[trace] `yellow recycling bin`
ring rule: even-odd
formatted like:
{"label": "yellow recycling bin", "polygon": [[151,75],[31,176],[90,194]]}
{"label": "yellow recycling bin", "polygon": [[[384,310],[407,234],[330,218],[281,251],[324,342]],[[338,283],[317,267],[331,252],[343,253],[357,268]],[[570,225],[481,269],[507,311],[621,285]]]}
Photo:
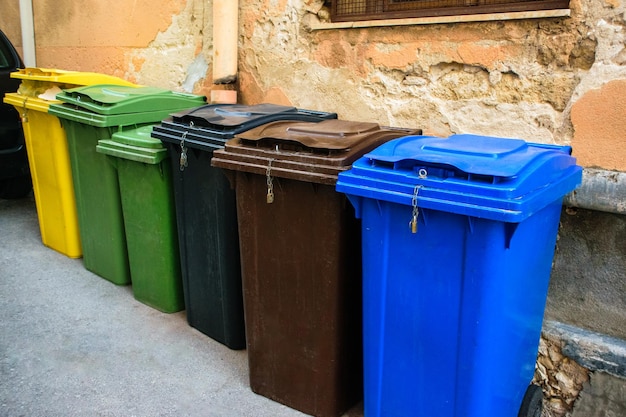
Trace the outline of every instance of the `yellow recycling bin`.
{"label": "yellow recycling bin", "polygon": [[63,89],[96,84],[136,85],[120,78],[97,73],[69,71],[43,68],[25,68],[11,74],[11,78],[20,78],[22,82],[17,92],[4,94],[4,102],[14,106],[21,115],[40,229],[43,244],[71,258],[78,258],[82,256],[82,252],[70,160],[65,129],[58,117],[48,114],[48,108],[51,103],[60,103],[53,97]]}

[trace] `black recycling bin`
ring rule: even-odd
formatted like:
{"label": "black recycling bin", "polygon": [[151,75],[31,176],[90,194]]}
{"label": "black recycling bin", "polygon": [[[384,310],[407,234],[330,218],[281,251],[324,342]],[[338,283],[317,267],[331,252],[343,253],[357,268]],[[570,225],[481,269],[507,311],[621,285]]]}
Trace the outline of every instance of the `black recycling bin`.
{"label": "black recycling bin", "polygon": [[169,151],[172,169],[184,296],[188,323],[203,333],[232,349],[242,349],[246,348],[242,292],[240,258],[235,199],[235,194],[222,170],[212,167],[210,162],[215,150],[222,149],[226,141],[237,134],[266,123],[278,120],[294,120],[318,122],[323,120],[336,118],[336,114],[299,109],[294,107],[265,104],[254,105],[216,104],[204,106],[174,114],[153,128],[152,136],[161,140]]}

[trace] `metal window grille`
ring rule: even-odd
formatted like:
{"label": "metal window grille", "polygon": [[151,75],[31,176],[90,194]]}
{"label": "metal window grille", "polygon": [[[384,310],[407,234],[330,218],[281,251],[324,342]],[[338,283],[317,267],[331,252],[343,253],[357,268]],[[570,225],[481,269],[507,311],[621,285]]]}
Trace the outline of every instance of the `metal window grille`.
{"label": "metal window grille", "polygon": [[387,19],[434,16],[457,15],[510,12],[540,10],[565,9],[569,7],[569,0],[331,0],[331,20],[336,21],[345,21]]}

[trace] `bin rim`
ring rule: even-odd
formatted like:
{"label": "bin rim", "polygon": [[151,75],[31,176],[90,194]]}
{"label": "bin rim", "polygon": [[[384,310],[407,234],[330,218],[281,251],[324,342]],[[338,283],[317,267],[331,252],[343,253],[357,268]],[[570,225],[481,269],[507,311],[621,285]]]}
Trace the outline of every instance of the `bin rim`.
{"label": "bin rim", "polygon": [[336,113],[332,113],[305,109],[300,109],[293,106],[288,106],[269,103],[262,103],[253,105],[233,104],[209,104],[192,109],[173,114],[171,118],[166,123],[172,123],[173,127],[206,128],[214,131],[231,130],[239,128],[241,132],[242,129],[248,130],[250,121],[266,120],[268,122],[275,120],[276,115],[288,113],[293,115],[320,119],[337,118]]}
{"label": "bin rim", "polygon": [[317,123],[290,121],[274,121],[246,131],[236,135],[241,144],[257,148],[271,149],[275,147],[298,145],[310,151],[323,151],[327,152],[340,151],[345,151],[357,145],[360,141],[373,135],[382,134],[389,130],[397,131],[400,137],[416,133],[416,129],[407,129],[388,127],[381,127],[378,123],[369,122],[351,121],[332,119]]}
{"label": "bin rim", "polygon": [[206,102],[206,97],[187,93],[173,91],[156,87],[137,86],[133,87],[110,84],[98,84],[68,89],[63,91],[55,96],[62,102],[102,115],[117,115],[166,110],[170,113],[199,106]]}
{"label": "bin rim", "polygon": [[[582,182],[582,169],[570,154],[571,148],[567,146],[546,145],[516,140],[505,144],[503,152],[522,150],[528,159],[513,167],[501,166],[502,170],[491,171],[493,167],[474,165],[471,173],[459,169],[458,159],[450,158],[443,163],[440,155],[420,151],[414,154],[421,157],[394,157],[392,153],[405,143],[412,142],[416,145],[432,142],[433,137],[420,137],[414,136],[389,142],[364,156],[354,163],[351,169],[339,175],[336,189],[351,196],[354,203],[360,198],[371,198],[411,206],[415,200],[420,207],[509,222],[520,222],[548,204],[563,197],[577,187]],[[512,176],[494,179],[480,173],[489,173],[506,172]],[[469,159],[483,159],[481,152],[467,153],[465,149],[461,153]],[[494,164],[506,165],[509,160],[496,158]],[[436,142],[448,138],[435,138]],[[494,138],[500,140],[510,140],[505,138]],[[526,152],[529,148],[535,148],[530,152]]]}
{"label": "bin rim", "polygon": [[161,111],[155,111],[107,115],[99,114],[64,103],[51,103],[48,112],[62,119],[97,127],[110,127],[117,126],[121,127],[132,126],[138,126],[144,124],[153,124],[169,116],[172,112],[180,110],[180,108],[169,109],[165,109]]}
{"label": "bin rim", "polygon": [[6,93],[3,100],[4,103],[12,105],[19,111],[28,110],[34,110],[46,113],[48,112],[49,106],[52,102],[34,97],[25,96],[18,93]]}
{"label": "bin rim", "polygon": [[556,152],[571,155],[571,147],[527,142],[521,139],[467,134],[455,134],[446,138],[426,135],[405,137],[391,142],[364,156],[372,161],[395,164],[410,163],[421,163],[447,165],[469,174],[498,177],[503,179],[520,175],[523,169],[533,162],[533,158],[542,157],[547,152]]}
{"label": "bin rim", "polygon": [[171,143],[176,145],[180,145],[184,138],[185,146],[191,148],[203,150],[209,150],[223,148],[226,142],[231,139],[234,135],[221,135],[219,134],[211,135],[206,132],[199,133],[197,129],[193,129],[182,131],[169,129],[161,123],[162,124],[155,125],[151,133],[152,137],[160,140],[165,143]]}
{"label": "bin rim", "polygon": [[129,145],[109,139],[103,139],[98,141],[96,148],[96,152],[119,158],[138,162],[151,165],[156,165],[168,158],[168,151],[164,148],[157,149],[151,148],[146,148]]}
{"label": "bin rim", "polygon": [[153,149],[157,150],[165,148],[164,147],[161,141],[151,136],[154,125],[152,124],[147,124],[131,129],[126,129],[113,133],[111,139],[114,142],[139,148],[148,149]]}
{"label": "bin rim", "polygon": [[[327,120],[319,122],[279,121],[264,125],[241,134],[226,142],[224,149],[215,151],[210,164],[225,169],[334,185],[339,173],[348,169],[353,162],[363,154],[387,141],[416,132],[416,129],[382,127],[377,124],[342,120]],[[343,132],[348,141],[338,146],[332,143],[341,137]],[[271,133],[270,142],[260,145],[267,137],[267,132]],[[295,128],[295,132],[289,128]]]}
{"label": "bin rim", "polygon": [[[211,151],[224,147],[225,143],[236,135],[264,124],[282,120],[297,121],[319,122],[323,120],[333,119],[337,117],[336,113],[329,113],[297,108],[295,112],[287,111],[258,116],[253,116],[245,121],[241,119],[239,124],[227,126],[216,124],[212,126],[200,126],[194,123],[181,123],[174,120],[175,113],[163,119],[160,124],[154,127],[153,136],[158,138],[164,142],[180,145],[184,136],[186,146],[201,150]],[[233,105],[208,105],[200,107],[206,109],[228,107]],[[189,112],[195,112],[197,107],[180,112],[178,117]],[[247,106],[253,108],[259,105]]]}
{"label": "bin rim", "polygon": [[10,75],[11,78],[16,78],[24,80],[43,81],[52,83],[80,85],[103,84],[114,84],[135,87],[139,86],[124,79],[110,75],[92,72],[84,72],[38,67],[27,67],[13,72]]}

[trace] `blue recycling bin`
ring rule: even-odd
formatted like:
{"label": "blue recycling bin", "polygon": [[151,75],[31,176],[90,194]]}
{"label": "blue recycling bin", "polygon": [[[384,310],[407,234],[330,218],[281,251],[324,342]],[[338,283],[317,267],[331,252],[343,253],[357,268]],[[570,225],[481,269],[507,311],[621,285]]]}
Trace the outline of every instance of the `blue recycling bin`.
{"label": "blue recycling bin", "polygon": [[369,417],[404,417],[408,416],[449,417],[508,417],[540,415],[541,389],[530,384],[533,376],[563,197],[581,183],[582,170],[571,156],[571,147],[529,143],[522,140],[469,135],[455,135],[448,138],[409,136],[388,142],[356,161],[351,169],[339,174],[336,190],[346,193],[362,223],[363,280],[364,394],[365,415]]}

